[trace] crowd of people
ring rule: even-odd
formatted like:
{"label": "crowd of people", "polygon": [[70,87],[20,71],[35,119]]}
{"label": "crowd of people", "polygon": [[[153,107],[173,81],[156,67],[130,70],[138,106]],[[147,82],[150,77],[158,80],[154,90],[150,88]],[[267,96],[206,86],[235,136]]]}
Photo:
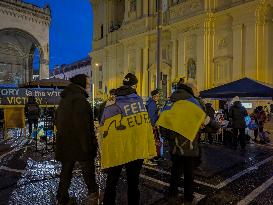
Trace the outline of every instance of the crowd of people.
{"label": "crowd of people", "polygon": [[[62,168],[58,192],[57,196],[58,204],[73,204],[73,199],[69,198],[68,190],[71,180],[73,167],[76,161],[79,161],[82,166],[84,179],[88,187],[89,193],[90,204],[96,204],[98,200],[98,186],[95,180],[94,160],[97,152],[97,139],[95,134],[94,121],[91,109],[86,99],[87,95],[85,90],[88,86],[87,76],[79,75],[71,79],[71,84],[65,88],[61,95],[61,101],[57,110],[56,120],[57,124],[56,159],[62,163]],[[185,189],[184,204],[192,204],[194,200],[193,189],[193,164],[199,157],[198,136],[192,142],[186,138],[170,130],[157,126],[160,110],[158,106],[159,96],[159,91],[155,90],[151,92],[151,97],[147,102],[145,108],[139,111],[148,113],[149,117],[149,121],[154,134],[154,144],[156,152],[151,160],[157,161],[162,156],[160,151],[162,144],[160,138],[160,134],[169,142],[172,164],[170,187],[168,193],[170,204],[178,199],[178,182],[184,170],[185,182]],[[136,91],[138,80],[134,74],[128,72],[123,81],[123,85],[115,90],[111,90],[109,99],[101,105],[96,117],[100,120],[102,126],[108,118],[118,113],[126,114],[130,111],[137,113],[135,105],[139,105],[140,108],[143,103],[142,98],[138,95]],[[106,169],[107,178],[103,201],[103,205],[115,204],[116,196],[116,188],[122,169],[125,168],[127,177],[128,187],[127,194],[128,204],[139,204],[140,200],[139,183],[139,175],[145,158],[139,158],[128,162],[115,166]],[[202,109],[205,109],[200,101],[196,88],[193,84],[189,84],[181,82],[174,87],[174,91],[170,98],[170,102],[174,103],[180,100],[189,100],[193,102]],[[124,108],[120,105],[128,101],[131,105]],[[130,120],[128,125],[132,125]],[[138,148],[141,153],[141,147]],[[127,107],[131,106],[131,110]],[[111,132],[110,128],[107,132]]]}
{"label": "crowd of people", "polygon": [[[124,78],[122,87],[110,90],[108,99],[101,104],[99,108],[95,110],[95,115],[87,99],[89,97],[86,91],[90,88],[90,82],[88,77],[83,74],[78,75],[70,79],[71,84],[66,87],[61,94],[61,100],[54,116],[57,130],[55,156],[57,161],[60,161],[62,165],[56,203],[60,205],[74,204],[76,200],[69,197],[68,191],[71,181],[73,168],[76,162],[79,162],[82,170],[84,180],[88,188],[88,204],[99,204],[99,187],[96,181],[95,166],[95,162],[98,152],[99,143],[94,124],[95,119],[99,121],[102,127],[109,118],[119,114],[123,116],[133,116],[136,124],[128,118],[128,122],[129,128],[142,123],[146,118],[139,115],[134,115],[145,111],[149,117],[150,126],[153,134],[155,154],[149,159],[141,157],[104,169],[107,176],[106,186],[104,192],[103,205],[110,205],[115,204],[116,198],[116,187],[123,168],[126,170],[128,188],[127,192],[128,204],[132,205],[136,205],[140,203],[139,180],[139,176],[143,163],[151,165],[157,165],[157,162],[164,159],[162,149],[163,141],[168,143],[170,158],[172,165],[171,170],[170,185],[167,196],[170,205],[179,200],[178,189],[178,184],[182,174],[184,174],[184,204],[194,204],[195,200],[193,188],[193,184],[194,176],[193,171],[201,162],[200,139],[201,133],[206,133],[208,137],[208,142],[213,144],[213,135],[219,131],[221,125],[217,122],[216,113],[211,103],[207,102],[199,97],[199,93],[195,84],[182,78],[172,86],[172,94],[164,104],[164,106],[159,107],[160,95],[160,90],[153,90],[149,99],[144,103],[142,99],[137,93],[138,78],[134,74],[128,73]],[[172,130],[158,125],[158,121],[162,112],[170,109],[177,102],[182,100],[187,101],[192,103],[201,109],[206,115],[194,139],[190,140],[186,137]],[[237,149],[238,140],[242,150],[246,149],[246,138],[245,129],[248,125],[245,119],[248,115],[247,111],[242,105],[239,98],[235,97],[233,100],[232,105],[224,109],[225,118],[229,121],[228,127],[232,129],[233,138],[232,143],[233,148]],[[258,139],[264,131],[264,125],[266,121],[270,119],[273,109],[269,107],[258,106],[250,116],[253,122],[254,141],[258,141]],[[28,102],[25,107],[26,116],[28,120],[30,135],[38,126],[38,120],[41,114],[41,110],[36,102],[34,97],[29,97]],[[119,125],[115,125],[116,130],[123,130],[127,127],[122,124],[122,117]],[[105,137],[112,131],[109,124],[107,132],[102,136]],[[141,153],[142,146],[135,149]],[[111,156],[110,162],[117,156]],[[187,112],[191,115],[191,109]]]}

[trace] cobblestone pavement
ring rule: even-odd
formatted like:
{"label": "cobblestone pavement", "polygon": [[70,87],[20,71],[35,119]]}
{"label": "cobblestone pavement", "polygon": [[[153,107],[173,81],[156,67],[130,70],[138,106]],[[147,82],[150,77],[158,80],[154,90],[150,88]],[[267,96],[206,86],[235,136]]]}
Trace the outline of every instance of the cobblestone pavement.
{"label": "cobblestone pavement", "polygon": [[[273,148],[272,144],[262,145],[254,143],[250,140],[245,151],[239,150],[233,150],[220,144],[202,144],[202,163],[195,172],[195,177],[194,188],[196,200],[199,204],[217,205],[226,204],[261,204],[266,205],[273,204]],[[50,205],[55,203],[56,191],[59,179],[60,168],[60,164],[54,160],[54,154],[50,151],[35,151],[35,141],[29,139],[14,137],[6,141],[0,141],[0,205],[12,204],[25,205]],[[166,191],[169,185],[170,171],[170,163],[167,159],[159,162],[157,166],[144,165],[140,176],[141,204],[154,204],[163,205],[168,204],[168,200],[166,196]],[[70,195],[77,198],[78,204],[85,204],[87,189],[83,181],[82,175],[78,166],[76,164],[70,189]],[[126,178],[123,173],[118,185],[117,196],[117,204],[126,205]],[[97,180],[100,184],[100,188],[103,194],[105,183],[105,174],[97,167]],[[182,204],[183,196],[183,178],[180,179],[180,195],[181,201],[177,200],[177,204]],[[272,129],[273,125],[267,125],[268,130]],[[39,143],[39,149],[43,149],[42,144]]]}

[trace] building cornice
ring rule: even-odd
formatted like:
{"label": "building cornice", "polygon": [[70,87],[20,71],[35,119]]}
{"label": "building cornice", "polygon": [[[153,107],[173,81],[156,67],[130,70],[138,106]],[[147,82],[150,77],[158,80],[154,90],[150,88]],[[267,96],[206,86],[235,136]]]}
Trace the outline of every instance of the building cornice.
{"label": "building cornice", "polygon": [[28,20],[28,21],[46,25],[49,25],[51,20],[51,12],[49,7],[42,8],[35,6],[31,4],[25,3],[21,1],[15,0],[1,0],[0,3],[0,13],[2,13],[6,15],[13,16],[18,18],[22,18],[24,20]]}

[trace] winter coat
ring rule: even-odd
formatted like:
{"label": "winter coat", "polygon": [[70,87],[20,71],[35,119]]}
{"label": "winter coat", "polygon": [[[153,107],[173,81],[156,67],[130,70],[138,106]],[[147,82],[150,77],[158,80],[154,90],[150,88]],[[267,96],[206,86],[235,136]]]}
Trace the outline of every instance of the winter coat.
{"label": "winter coat", "polygon": [[254,117],[255,121],[259,126],[260,127],[264,127],[264,123],[265,123],[267,118],[266,114],[264,110],[258,111],[260,110],[255,110],[253,115],[252,116]]}
{"label": "winter coat", "polygon": [[151,98],[150,97],[146,103],[146,108],[150,118],[151,124],[154,127],[159,117],[158,112],[159,112],[156,102]]}
{"label": "winter coat", "polygon": [[248,115],[246,109],[242,106],[240,101],[236,101],[230,109],[229,112],[229,118],[231,118],[231,124],[232,128],[241,129],[246,127],[245,117]]}
{"label": "winter coat", "polygon": [[205,108],[207,116],[208,116],[212,119],[216,118],[214,117],[215,111],[210,103],[206,103],[205,106]]}
{"label": "winter coat", "polygon": [[28,120],[38,120],[40,116],[40,108],[37,102],[35,101],[30,101],[25,105],[24,112],[25,110],[25,115]]}
{"label": "winter coat", "polygon": [[92,159],[96,156],[97,148],[97,142],[94,130],[94,125],[91,106],[86,99],[88,96],[84,89],[77,85],[72,83],[64,89],[64,90],[61,94],[61,100],[59,106],[57,110],[56,119],[57,132],[56,143],[56,149],[55,153],[57,161],[88,161]]}
{"label": "winter coat", "polygon": [[[199,156],[199,152],[198,143],[199,133],[198,135],[194,140],[193,142],[192,142],[181,135],[173,131],[160,127],[160,133],[169,141],[170,153],[174,155],[195,157]],[[181,100],[188,100],[194,103],[200,107],[201,109],[201,106],[197,99],[189,92],[185,89],[181,89],[178,87],[176,91],[171,95],[170,99],[173,103],[174,102]]]}

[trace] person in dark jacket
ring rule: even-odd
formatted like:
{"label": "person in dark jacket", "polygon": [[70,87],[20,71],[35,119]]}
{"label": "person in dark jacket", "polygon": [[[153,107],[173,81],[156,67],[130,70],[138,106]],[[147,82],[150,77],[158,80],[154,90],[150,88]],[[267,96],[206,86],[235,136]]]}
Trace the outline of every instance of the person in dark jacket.
{"label": "person in dark jacket", "polygon": [[259,133],[263,133],[264,125],[266,121],[266,115],[265,111],[264,111],[262,106],[258,106],[254,111],[252,115],[254,117],[256,124],[257,122],[258,128],[254,130],[254,137],[255,137],[254,141],[257,142],[257,138],[259,134]]}
{"label": "person in dark jacket", "polygon": [[[205,108],[207,116],[209,116],[211,120],[214,120],[215,118],[214,116],[215,112],[214,108],[213,108],[211,103],[206,103],[205,106]],[[211,133],[208,133],[208,139],[210,144],[214,143],[213,142],[213,137]]]}
{"label": "person in dark jacket", "polygon": [[25,106],[25,114],[28,121],[29,129],[29,135],[31,136],[33,128],[33,124],[36,131],[38,127],[38,122],[40,115],[40,109],[38,104],[34,96],[30,96],[29,95],[27,104]]}
{"label": "person in dark jacket", "polygon": [[158,89],[151,91],[151,96],[146,103],[146,108],[149,115],[151,124],[153,128],[153,131],[156,144],[157,154],[157,155],[154,159],[155,161],[160,159],[161,157],[160,150],[161,152],[161,146],[162,144],[160,140],[158,129],[156,126],[156,123],[159,117],[159,110],[158,105],[159,97],[159,91]]}
{"label": "person in dark jacket", "polygon": [[[127,163],[123,165],[112,167],[107,169],[107,177],[106,186],[104,194],[103,205],[114,205],[116,197],[116,187],[123,167],[125,167],[127,176],[128,188],[127,194],[128,200],[128,204],[133,205],[138,205],[140,198],[140,194],[138,186],[139,182],[139,177],[143,162],[143,159],[139,159]],[[125,77],[123,81],[123,86],[116,89],[116,98],[122,97],[129,96],[133,94],[137,94],[136,89],[138,81],[135,75],[129,72]],[[104,119],[106,115],[110,115],[109,111],[105,110],[102,118]]]}
{"label": "person in dark jacket", "polygon": [[[169,142],[170,151],[169,152],[171,156],[172,165],[169,191],[170,203],[177,202],[178,200],[178,187],[179,183],[182,173],[184,173],[184,204],[190,204],[194,201],[193,188],[193,178],[194,180],[193,171],[193,167],[196,160],[199,156],[199,151],[198,140],[199,136],[196,137],[193,142],[190,141],[184,137],[177,133],[167,129],[160,127],[160,131],[163,136],[166,136],[166,138]],[[194,103],[202,109],[202,107],[198,100],[195,96],[195,92],[193,90],[190,85],[185,84],[181,83],[178,83],[173,93],[170,98],[171,102],[175,103],[176,101],[183,100],[188,100]]]}
{"label": "person in dark jacket", "polygon": [[234,138],[233,143],[233,148],[236,149],[237,149],[238,139],[239,138],[241,148],[244,150],[246,145],[245,140],[245,131],[246,125],[245,118],[248,114],[246,110],[242,105],[238,98],[235,97],[233,101],[234,101],[229,111],[229,117],[231,120],[231,125],[233,129]]}
{"label": "person in dark jacket", "polygon": [[97,142],[94,129],[94,125],[92,111],[91,107],[86,99],[89,96],[85,90],[89,85],[89,80],[87,76],[83,74],[80,74],[70,79],[71,84],[67,86],[61,94],[61,100],[57,110],[56,119],[57,134],[56,141],[56,148],[55,155],[56,159],[62,163],[62,167],[59,186],[57,193],[57,199],[59,204],[68,204],[73,200],[69,198],[68,190],[71,182],[73,168],[76,161],[80,163],[84,179],[89,191],[89,200],[90,204],[96,204],[98,195],[98,187],[95,178],[95,166],[94,161],[97,151]]}

